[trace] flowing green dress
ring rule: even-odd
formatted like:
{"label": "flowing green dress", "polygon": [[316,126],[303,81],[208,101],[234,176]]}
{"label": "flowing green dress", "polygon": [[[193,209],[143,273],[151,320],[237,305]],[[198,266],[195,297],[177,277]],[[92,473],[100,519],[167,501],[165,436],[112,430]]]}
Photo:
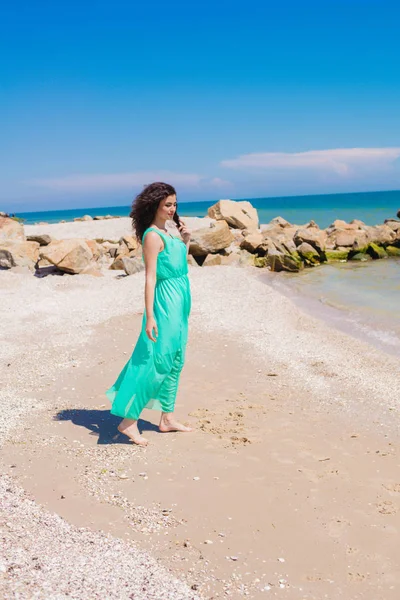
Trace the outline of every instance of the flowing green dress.
{"label": "flowing green dress", "polygon": [[150,230],[157,231],[164,243],[164,249],[158,254],[154,303],[154,316],[158,329],[157,342],[152,342],[145,333],[146,313],[144,313],[141,332],[131,357],[121,372],[115,383],[106,393],[112,404],[111,413],[118,416],[131,419],[138,419],[144,407],[173,413],[181,370],[184,364],[188,333],[188,319],[191,307],[191,296],[188,275],[187,252],[186,244],[179,238],[172,237],[151,226],[144,232],[143,241]]}

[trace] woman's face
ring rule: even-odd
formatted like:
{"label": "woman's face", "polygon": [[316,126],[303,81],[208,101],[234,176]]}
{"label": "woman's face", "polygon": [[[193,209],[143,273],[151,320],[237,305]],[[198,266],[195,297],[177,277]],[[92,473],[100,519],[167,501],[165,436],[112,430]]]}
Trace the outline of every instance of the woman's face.
{"label": "woman's face", "polygon": [[164,220],[169,220],[173,219],[174,213],[176,212],[177,202],[175,195],[171,195],[166,198],[160,202],[157,212],[157,216]]}

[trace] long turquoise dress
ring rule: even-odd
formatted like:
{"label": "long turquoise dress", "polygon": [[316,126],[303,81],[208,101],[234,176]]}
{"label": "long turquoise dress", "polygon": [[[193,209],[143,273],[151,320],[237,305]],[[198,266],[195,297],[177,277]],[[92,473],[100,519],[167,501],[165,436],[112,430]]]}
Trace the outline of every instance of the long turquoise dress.
{"label": "long turquoise dress", "polygon": [[154,303],[154,316],[158,329],[157,342],[152,342],[145,333],[146,313],[144,313],[141,331],[132,355],[114,384],[106,393],[112,404],[111,413],[118,416],[131,419],[138,419],[144,407],[173,413],[181,370],[184,364],[188,333],[188,319],[191,307],[191,296],[188,275],[187,252],[186,244],[179,238],[172,237],[151,226],[144,233],[142,243],[149,231],[156,231],[161,237],[164,243],[164,248],[158,255],[157,261]]}

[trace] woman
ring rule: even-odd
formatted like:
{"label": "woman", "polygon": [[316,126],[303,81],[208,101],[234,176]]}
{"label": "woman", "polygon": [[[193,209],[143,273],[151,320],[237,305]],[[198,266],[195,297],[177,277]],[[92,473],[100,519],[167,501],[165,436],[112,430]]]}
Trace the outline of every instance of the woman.
{"label": "woman", "polygon": [[[187,255],[190,238],[190,233],[177,214],[176,190],[170,185],[158,182],[148,185],[136,198],[132,206],[131,217],[138,241],[142,244],[145,267],[145,308],[141,332],[131,357],[114,384],[106,393],[112,404],[111,413],[124,418],[117,429],[128,436],[133,443],[143,446],[149,442],[138,431],[137,421],[144,407],[162,411],[159,427],[160,432],[180,431],[188,432],[193,430],[178,422],[174,416],[174,408],[180,374],[184,364],[188,330],[188,321],[191,305],[191,297],[188,276]],[[166,222],[170,219],[174,219],[182,238],[170,236],[166,229]]]}

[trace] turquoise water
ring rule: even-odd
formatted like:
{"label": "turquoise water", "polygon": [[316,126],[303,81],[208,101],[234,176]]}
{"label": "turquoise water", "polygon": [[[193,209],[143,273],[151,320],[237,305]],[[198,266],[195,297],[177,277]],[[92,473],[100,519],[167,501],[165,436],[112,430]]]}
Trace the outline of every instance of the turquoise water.
{"label": "turquoise water", "polygon": [[341,330],[364,339],[388,353],[400,356],[400,259],[393,258],[361,263],[353,262],[332,264],[304,270],[298,276],[287,273],[270,274],[263,280],[271,284],[315,316],[323,318]]}
{"label": "turquoise water", "polygon": [[[381,223],[387,218],[394,218],[400,207],[400,191],[392,191],[388,192],[378,192],[341,194],[282,197],[247,199],[257,208],[261,223],[267,223],[273,218],[279,215],[293,223],[301,224],[313,219],[323,228],[328,226],[336,219],[343,219],[349,221],[356,218],[360,219],[369,225]],[[53,223],[62,220],[71,221],[75,218],[88,214],[92,216],[100,216],[109,214],[117,216],[129,216],[130,206],[113,207],[87,208],[68,210],[17,213],[17,216],[24,218],[26,223],[34,223],[42,221]],[[205,216],[209,207],[217,201],[213,200],[206,202],[179,202],[179,211],[182,216]]]}

